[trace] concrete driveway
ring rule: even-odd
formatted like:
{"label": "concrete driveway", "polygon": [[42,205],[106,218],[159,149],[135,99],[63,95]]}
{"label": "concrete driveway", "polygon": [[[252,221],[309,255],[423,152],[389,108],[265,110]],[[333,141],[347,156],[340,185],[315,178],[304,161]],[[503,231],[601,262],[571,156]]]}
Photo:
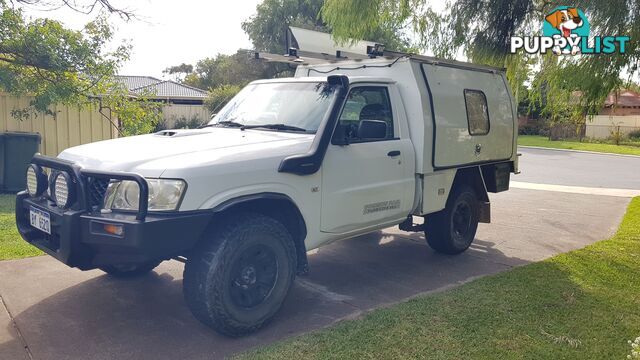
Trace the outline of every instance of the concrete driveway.
{"label": "concrete driveway", "polygon": [[[508,192],[492,195],[492,224],[481,224],[474,244],[470,250],[458,256],[446,256],[435,253],[426,245],[423,234],[404,233],[394,228],[329,245],[310,255],[311,274],[298,277],[284,307],[271,324],[254,335],[239,339],[221,337],[195,320],[182,299],[182,264],[174,261],[165,262],[153,273],[141,278],[123,281],[110,278],[99,271],[83,272],[68,268],[49,257],[0,262],[0,295],[5,307],[0,304],[0,359],[109,359],[176,358],[210,359],[223,357],[294,335],[324,327],[344,318],[354,317],[374,308],[398,302],[423,293],[442,290],[468,281],[581,247],[611,235],[617,229],[630,197],[567,192],[552,188],[548,191],[526,189],[522,184],[540,183],[592,187],[595,194],[602,188],[640,189],[637,174],[631,177],[627,187],[613,173],[603,176],[575,168],[575,157],[592,168],[606,167],[611,160],[598,155],[527,149],[522,149],[521,168],[524,174],[513,178],[521,184]],[[625,158],[618,171],[640,168],[640,158]],[[548,176],[536,174],[544,169]]]}

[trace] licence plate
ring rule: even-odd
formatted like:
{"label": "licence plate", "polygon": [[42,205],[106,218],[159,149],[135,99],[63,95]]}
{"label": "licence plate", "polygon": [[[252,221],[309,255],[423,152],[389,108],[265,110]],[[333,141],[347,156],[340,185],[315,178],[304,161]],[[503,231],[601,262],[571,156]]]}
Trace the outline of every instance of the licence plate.
{"label": "licence plate", "polygon": [[30,207],[30,222],[31,226],[44,232],[48,234],[51,234],[50,214],[44,211],[38,209],[34,207]]}

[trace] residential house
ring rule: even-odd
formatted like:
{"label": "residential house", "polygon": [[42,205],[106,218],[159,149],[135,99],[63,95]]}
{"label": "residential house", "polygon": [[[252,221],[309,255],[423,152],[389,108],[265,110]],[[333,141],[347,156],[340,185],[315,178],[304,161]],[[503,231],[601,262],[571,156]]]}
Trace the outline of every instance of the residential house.
{"label": "residential house", "polygon": [[207,122],[210,117],[210,112],[203,103],[207,96],[207,91],[183,84],[170,80],[163,80],[148,76],[118,76],[118,78],[127,88],[134,95],[148,95],[152,100],[161,101],[165,104],[162,109],[166,128],[173,128],[177,120],[184,120],[188,121],[195,120],[201,123]]}
{"label": "residential house", "polygon": [[610,93],[606,99],[603,107],[599,114],[588,118],[586,124],[586,137],[603,139],[611,137],[617,132],[623,135],[627,134],[632,131],[640,129],[640,94],[634,91],[628,90],[621,90]]}

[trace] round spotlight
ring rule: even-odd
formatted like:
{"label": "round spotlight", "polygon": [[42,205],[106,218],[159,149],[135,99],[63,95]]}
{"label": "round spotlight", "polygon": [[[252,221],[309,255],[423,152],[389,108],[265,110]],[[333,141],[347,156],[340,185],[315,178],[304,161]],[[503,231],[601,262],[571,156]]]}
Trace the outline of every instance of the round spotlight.
{"label": "round spotlight", "polygon": [[41,167],[32,163],[27,169],[26,177],[27,179],[27,191],[31,197],[35,197],[39,196],[46,190],[47,186],[47,179]]}
{"label": "round spotlight", "polygon": [[62,208],[66,208],[71,204],[73,200],[72,195],[73,195],[72,182],[70,176],[65,172],[59,172],[55,177],[53,185],[53,192],[52,197],[58,207]]}

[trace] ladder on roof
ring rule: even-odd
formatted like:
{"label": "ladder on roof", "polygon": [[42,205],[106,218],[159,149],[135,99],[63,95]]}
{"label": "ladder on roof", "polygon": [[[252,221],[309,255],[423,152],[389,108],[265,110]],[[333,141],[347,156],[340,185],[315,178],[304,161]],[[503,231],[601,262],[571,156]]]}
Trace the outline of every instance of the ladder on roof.
{"label": "ladder on roof", "polygon": [[349,60],[362,61],[369,59],[381,58],[392,60],[404,57],[418,60],[425,63],[493,73],[502,72],[506,69],[496,67],[452,60],[447,60],[409,53],[385,50],[385,45],[367,41],[357,41],[352,45],[337,45],[330,34],[293,27],[288,27],[286,39],[287,53],[283,55],[252,51],[254,59],[263,61],[285,63],[292,65],[315,65],[333,63]]}
{"label": "ladder on roof", "polygon": [[259,52],[253,52],[253,57],[258,60],[262,60],[270,62],[275,62],[288,63],[294,65],[311,65],[336,62],[347,60],[361,60],[379,57],[392,58],[396,58],[400,56],[408,56],[411,54],[385,52],[383,44],[366,41],[357,41],[351,44],[340,45],[335,43],[331,35],[326,33],[294,27],[288,27],[286,35],[286,47],[287,51],[284,55]]}

